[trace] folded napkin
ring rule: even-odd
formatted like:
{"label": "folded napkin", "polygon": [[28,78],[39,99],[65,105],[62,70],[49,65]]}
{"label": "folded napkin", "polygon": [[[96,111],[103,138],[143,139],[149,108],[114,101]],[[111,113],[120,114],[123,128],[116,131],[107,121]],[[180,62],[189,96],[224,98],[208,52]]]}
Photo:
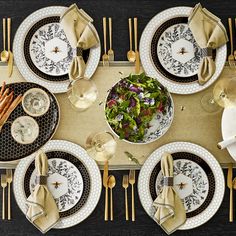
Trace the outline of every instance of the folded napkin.
{"label": "folded napkin", "polygon": [[227,43],[228,37],[225,28],[221,22],[221,20],[206,9],[207,8],[203,8],[199,2],[193,9],[189,17],[188,22],[190,28],[196,41],[201,48],[204,49],[204,57],[201,62],[198,73],[198,79],[200,84],[202,85],[208,81],[212,77],[215,72],[216,67],[214,61],[212,57],[212,49],[215,49]]}
{"label": "folded napkin", "polygon": [[161,160],[161,170],[163,174],[164,178],[164,184],[162,189],[160,193],[155,200],[153,204],[156,210],[154,217],[157,222],[164,230],[168,234],[170,234],[177,230],[180,226],[184,224],[186,220],[186,212],[183,204],[177,193],[175,191],[173,187],[173,159],[170,153],[164,153]]}
{"label": "folded napkin", "polygon": [[99,43],[99,39],[96,32],[95,32],[91,22],[93,21],[82,9],[78,9],[77,5],[73,3],[60,18],[60,23],[66,35],[68,40],[73,48],[76,50],[75,56],[70,66],[69,74],[69,78],[72,80],[83,78],[85,71],[86,66],[82,56],[82,51],[93,47]]}
{"label": "folded napkin", "polygon": [[53,227],[58,222],[59,218],[59,214],[57,206],[54,199],[52,195],[49,191],[46,184],[47,184],[48,162],[46,154],[41,151],[39,151],[37,155],[35,160],[35,164],[37,176],[37,184],[34,190],[31,194],[26,201],[26,204],[28,208],[26,215],[27,219],[32,223],[43,233],[45,233]]}

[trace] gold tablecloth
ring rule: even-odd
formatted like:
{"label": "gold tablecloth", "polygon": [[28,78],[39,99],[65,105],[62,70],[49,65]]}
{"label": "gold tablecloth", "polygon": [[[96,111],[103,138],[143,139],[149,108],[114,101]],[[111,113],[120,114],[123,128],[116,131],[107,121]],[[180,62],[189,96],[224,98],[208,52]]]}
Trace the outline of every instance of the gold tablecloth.
{"label": "gold tablecloth", "polygon": [[[110,160],[109,164],[111,169],[127,169],[131,167],[137,167],[135,163],[131,162],[123,152],[128,151],[142,163],[154,150],[164,144],[177,141],[184,141],[196,143],[204,147],[212,153],[223,166],[228,163],[233,161],[226,149],[222,151],[217,148],[216,144],[222,140],[221,131],[221,122],[222,110],[213,114],[205,112],[201,106],[201,98],[206,93],[212,91],[212,85],[207,90],[191,95],[178,95],[172,94],[175,107],[175,113],[172,125],[166,134],[158,140],[152,143],[144,145],[133,145],[117,139],[118,145],[116,156]],[[102,131],[108,131],[110,130],[106,122],[104,114],[104,103],[107,93],[111,86],[121,78],[120,71],[124,76],[134,72],[133,66],[128,63],[116,63],[108,68],[99,66],[93,78],[98,88],[99,94],[98,99],[94,105],[86,111],[82,112],[76,112],[71,107],[66,94],[60,94],[56,95],[61,109],[61,120],[57,131],[52,139],[64,139],[78,144],[84,148],[86,138],[91,132]],[[25,81],[15,66],[14,72],[10,80],[7,76],[7,66],[1,66],[0,69],[1,72],[0,83],[4,80],[9,83]],[[235,75],[236,70],[230,68],[226,65],[221,76],[222,79]]]}

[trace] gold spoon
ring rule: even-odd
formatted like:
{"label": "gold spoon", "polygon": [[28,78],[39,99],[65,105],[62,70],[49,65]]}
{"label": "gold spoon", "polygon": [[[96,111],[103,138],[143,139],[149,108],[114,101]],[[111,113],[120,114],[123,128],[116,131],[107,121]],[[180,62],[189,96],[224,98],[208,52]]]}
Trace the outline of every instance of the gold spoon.
{"label": "gold spoon", "polygon": [[112,190],[115,186],[116,185],[116,181],[115,176],[111,175],[108,177],[108,186],[110,189],[110,220],[113,221],[113,197]]}
{"label": "gold spoon", "polygon": [[130,45],[130,49],[127,53],[127,55],[128,61],[133,62],[135,62],[136,56],[135,52],[132,50],[132,23],[131,18],[128,19],[129,25],[129,33]]}
{"label": "gold spoon", "polygon": [[3,50],[0,55],[2,63],[3,62],[7,62],[9,57],[9,53],[6,49],[6,20],[7,19],[3,18]]}
{"label": "gold spoon", "polygon": [[228,22],[230,35],[230,56],[229,54],[228,59],[229,65],[232,66],[230,67],[235,66],[235,62],[233,52],[233,39],[232,24],[232,19],[230,18],[228,18]]}

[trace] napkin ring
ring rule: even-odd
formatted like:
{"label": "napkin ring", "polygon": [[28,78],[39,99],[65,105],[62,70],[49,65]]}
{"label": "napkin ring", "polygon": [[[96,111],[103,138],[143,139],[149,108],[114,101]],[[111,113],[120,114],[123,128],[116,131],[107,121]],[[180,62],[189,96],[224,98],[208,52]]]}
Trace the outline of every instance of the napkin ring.
{"label": "napkin ring", "polygon": [[76,56],[82,56],[83,54],[83,48],[81,47],[76,47]]}
{"label": "napkin ring", "polygon": [[36,176],[36,184],[41,185],[46,185],[47,183],[47,176],[41,175],[40,176]]}
{"label": "napkin ring", "polygon": [[212,57],[213,53],[213,49],[208,47],[207,48],[203,48],[202,51],[202,56],[205,57]]}
{"label": "napkin ring", "polygon": [[163,185],[166,186],[173,186],[173,177],[165,177],[164,175],[164,180]]}

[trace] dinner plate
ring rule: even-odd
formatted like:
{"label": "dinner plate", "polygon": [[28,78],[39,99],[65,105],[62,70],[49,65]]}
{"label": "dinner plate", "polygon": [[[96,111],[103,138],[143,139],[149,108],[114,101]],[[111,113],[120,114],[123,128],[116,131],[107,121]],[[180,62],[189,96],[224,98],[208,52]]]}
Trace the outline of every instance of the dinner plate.
{"label": "dinner plate", "polygon": [[[221,128],[223,139],[224,140],[231,138],[236,135],[236,124],[235,120],[236,114],[236,108],[225,108],[223,112],[221,124]],[[236,143],[233,143],[227,147],[227,149],[233,159],[236,160]]]}
{"label": "dinner plate", "polygon": [[[30,15],[22,22],[17,31],[14,39],[13,50],[16,64],[20,72],[26,80],[37,83],[47,88],[54,93],[59,93],[66,92],[69,84],[69,80],[68,73],[71,62],[76,52],[70,45],[63,30],[60,25],[60,16],[68,7],[56,6],[39,9]],[[86,63],[85,77],[90,78],[94,73],[98,65],[100,58],[100,43],[89,50],[83,50],[83,57]],[[92,24],[91,25],[96,33],[96,30]]]}
{"label": "dinner plate", "polygon": [[12,124],[17,118],[28,115],[24,110],[21,103],[17,106],[8,119],[8,120],[4,125],[0,134],[0,162],[8,162],[18,160],[23,158],[33,153],[39,149],[47,142],[50,140],[56,131],[60,118],[60,111],[59,106],[57,100],[53,94],[48,90],[40,85],[34,83],[24,82],[19,83],[14,83],[6,85],[7,88],[10,88],[10,90],[14,90],[14,95],[16,96],[20,94],[24,95],[23,94],[30,89],[37,88],[41,89],[46,92],[49,97],[50,102],[50,106],[47,112],[43,115],[39,117],[34,117],[34,119],[37,123],[39,127],[39,132],[36,139],[32,143],[26,144],[21,144],[15,141],[11,134],[11,128]]}
{"label": "dinner plate", "polygon": [[175,142],[162,146],[155,151],[154,151],[146,161],[140,171],[138,183],[138,191],[141,203],[149,216],[154,219],[155,210],[153,206],[153,202],[162,188],[163,178],[160,164],[161,158],[164,152],[168,152],[172,154],[174,161],[174,187],[177,192],[183,201],[186,211],[187,220],[184,225],[179,228],[181,230],[191,229],[199,226],[207,222],[218,210],[222,202],[224,195],[224,185],[225,185],[223,172],[219,164],[212,154],[202,147],[192,143],[184,142]]}
{"label": "dinner plate", "polygon": [[[50,140],[42,149],[48,156],[49,169],[47,181],[47,185],[53,196],[58,206],[60,216],[60,220],[54,228],[65,228],[73,226],[81,222],[91,214],[95,208],[100,198],[101,190],[101,177],[99,169],[95,161],[89,157],[86,151],[78,145],[67,141],[59,140]],[[25,215],[27,209],[25,203],[26,200],[30,193],[34,188],[36,183],[35,180],[36,179],[34,162],[36,154],[35,153],[20,161],[15,171],[14,178],[14,184],[13,188],[17,204]]]}
{"label": "dinner plate", "polygon": [[180,94],[190,94],[198,92],[210,86],[218,77],[223,69],[226,60],[227,50],[226,44],[219,48],[214,52],[214,56],[216,65],[216,71],[210,80],[203,85],[198,84],[198,80],[197,73],[201,59],[203,56],[203,52],[194,39],[192,33],[187,24],[190,13],[192,9],[191,7],[174,7],[161,12],[152,18],[150,22],[147,25],[142,34],[140,41],[140,57],[145,72],[150,76],[158,79],[170,92]]}

